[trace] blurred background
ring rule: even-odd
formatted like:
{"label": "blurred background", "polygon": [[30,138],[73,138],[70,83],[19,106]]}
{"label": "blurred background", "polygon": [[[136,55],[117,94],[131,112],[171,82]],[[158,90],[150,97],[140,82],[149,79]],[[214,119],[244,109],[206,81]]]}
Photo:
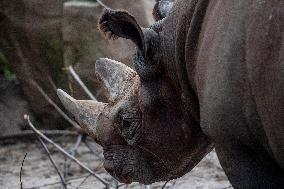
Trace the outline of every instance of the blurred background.
{"label": "blurred background", "polygon": [[[101,14],[104,7],[94,0],[0,0],[0,149],[0,188],[65,188],[110,188],[99,181],[81,166],[74,163],[51,144],[46,143],[49,150],[49,154],[52,158],[48,157],[47,152],[31,130],[24,115],[28,115],[31,121],[38,129],[64,148],[70,154],[103,178],[113,187],[132,188],[211,188],[215,189],[230,188],[230,185],[220,166],[215,153],[211,153],[191,172],[179,179],[165,183],[156,183],[150,186],[144,186],[137,183],[129,185],[120,185],[106,173],[102,166],[102,156],[100,147],[85,135],[74,129],[75,122],[65,117],[59,109],[64,111],[56,94],[56,89],[61,88],[77,99],[91,99],[90,93],[99,100],[104,101],[104,91],[99,85],[95,73],[95,62],[98,58],[105,57],[114,59],[132,67],[132,57],[134,50],[134,45],[123,39],[112,41],[104,39],[97,29],[97,21]],[[140,25],[146,27],[154,22],[151,15],[155,0],[102,0],[103,4],[113,9],[124,9],[131,13],[138,21]],[[55,167],[51,164],[51,159],[55,161],[57,168],[61,174],[66,185],[64,187]],[[89,89],[89,94],[85,91],[84,86]]]}

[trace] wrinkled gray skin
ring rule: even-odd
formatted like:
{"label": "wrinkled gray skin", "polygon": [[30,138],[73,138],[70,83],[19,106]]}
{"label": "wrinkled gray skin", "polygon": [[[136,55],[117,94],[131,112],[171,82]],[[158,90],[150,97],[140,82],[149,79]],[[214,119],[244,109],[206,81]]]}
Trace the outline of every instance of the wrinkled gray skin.
{"label": "wrinkled gray skin", "polygon": [[122,90],[110,98],[110,103],[106,104],[77,101],[60,90],[58,94],[66,108],[72,112],[84,130],[103,146],[105,155],[105,168],[116,178],[123,182],[139,181],[146,184],[162,180],[167,180],[178,177],[189,171],[215,146],[219,160],[234,188],[282,188],[284,184],[284,76],[284,1],[264,0],[214,0],[177,0],[169,14],[160,14],[157,5],[153,15],[170,15],[147,29],[141,29],[132,16],[122,11],[105,10],[99,23],[100,30],[111,38],[121,37],[132,40],[138,47],[134,60],[135,70],[117,69],[125,78],[120,80],[113,78],[105,66],[117,67],[119,63],[106,59],[99,60],[96,66],[104,67],[97,74],[107,88],[121,86]]}

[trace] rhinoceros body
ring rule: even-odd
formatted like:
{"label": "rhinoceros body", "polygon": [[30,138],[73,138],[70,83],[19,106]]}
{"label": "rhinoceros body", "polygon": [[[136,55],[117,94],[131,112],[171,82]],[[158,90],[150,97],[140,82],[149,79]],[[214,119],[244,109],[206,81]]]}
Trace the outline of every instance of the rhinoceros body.
{"label": "rhinoceros body", "polygon": [[[172,13],[166,22],[161,35],[166,39],[163,44],[167,57],[166,66],[172,81],[181,89],[181,93],[185,90],[194,91],[199,103],[200,125],[204,133],[212,139],[222,166],[235,188],[283,188],[284,176],[284,5],[283,1],[242,0],[238,1],[230,0],[200,1],[177,1]],[[196,6],[201,5],[206,4],[202,9],[196,11]]]}
{"label": "rhinoceros body", "polygon": [[[215,146],[221,164],[234,188],[284,188],[284,26],[284,1],[274,0],[177,0],[169,13],[159,9],[159,1],[155,7],[154,14],[156,19],[162,19],[149,28],[140,28],[134,18],[126,12],[120,11],[106,10],[99,23],[101,31],[111,38],[122,37],[131,40],[139,47],[133,61],[136,72],[117,67],[117,72],[106,74],[107,66],[118,67],[118,63],[104,58],[97,62],[99,73],[96,73],[106,87],[119,86],[114,81],[120,82],[122,90],[117,95],[113,95],[108,104],[92,103],[77,101],[59,90],[59,95],[67,109],[71,110],[84,129],[104,147],[106,160],[105,167],[115,177],[124,182],[138,181],[146,183],[177,178],[189,171]],[[119,73],[126,77],[118,81],[113,77]],[[93,116],[95,121],[89,121]]]}

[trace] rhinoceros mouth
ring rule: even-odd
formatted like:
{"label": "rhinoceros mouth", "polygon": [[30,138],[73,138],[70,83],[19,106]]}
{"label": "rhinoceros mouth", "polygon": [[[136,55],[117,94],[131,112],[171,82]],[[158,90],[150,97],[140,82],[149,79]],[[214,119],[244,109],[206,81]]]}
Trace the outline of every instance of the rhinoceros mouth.
{"label": "rhinoceros mouth", "polygon": [[169,170],[164,163],[164,161],[153,154],[146,151],[140,148],[136,148],[128,145],[114,145],[104,149],[104,160],[105,158],[104,166],[107,172],[108,172],[115,178],[120,181],[124,183],[138,182],[146,184],[150,184],[157,181],[164,180]]}

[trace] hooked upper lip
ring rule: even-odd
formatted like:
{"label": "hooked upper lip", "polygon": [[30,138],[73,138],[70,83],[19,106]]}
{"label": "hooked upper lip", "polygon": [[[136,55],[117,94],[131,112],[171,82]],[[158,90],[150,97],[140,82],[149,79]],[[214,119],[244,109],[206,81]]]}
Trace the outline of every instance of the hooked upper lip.
{"label": "hooked upper lip", "polygon": [[112,176],[116,178],[121,182],[129,184],[129,183],[133,182],[133,179],[131,175],[132,171],[130,170],[125,173],[118,175],[117,174],[116,170],[115,172],[115,167],[112,161],[108,160],[105,160],[104,165],[105,170],[111,174]]}

